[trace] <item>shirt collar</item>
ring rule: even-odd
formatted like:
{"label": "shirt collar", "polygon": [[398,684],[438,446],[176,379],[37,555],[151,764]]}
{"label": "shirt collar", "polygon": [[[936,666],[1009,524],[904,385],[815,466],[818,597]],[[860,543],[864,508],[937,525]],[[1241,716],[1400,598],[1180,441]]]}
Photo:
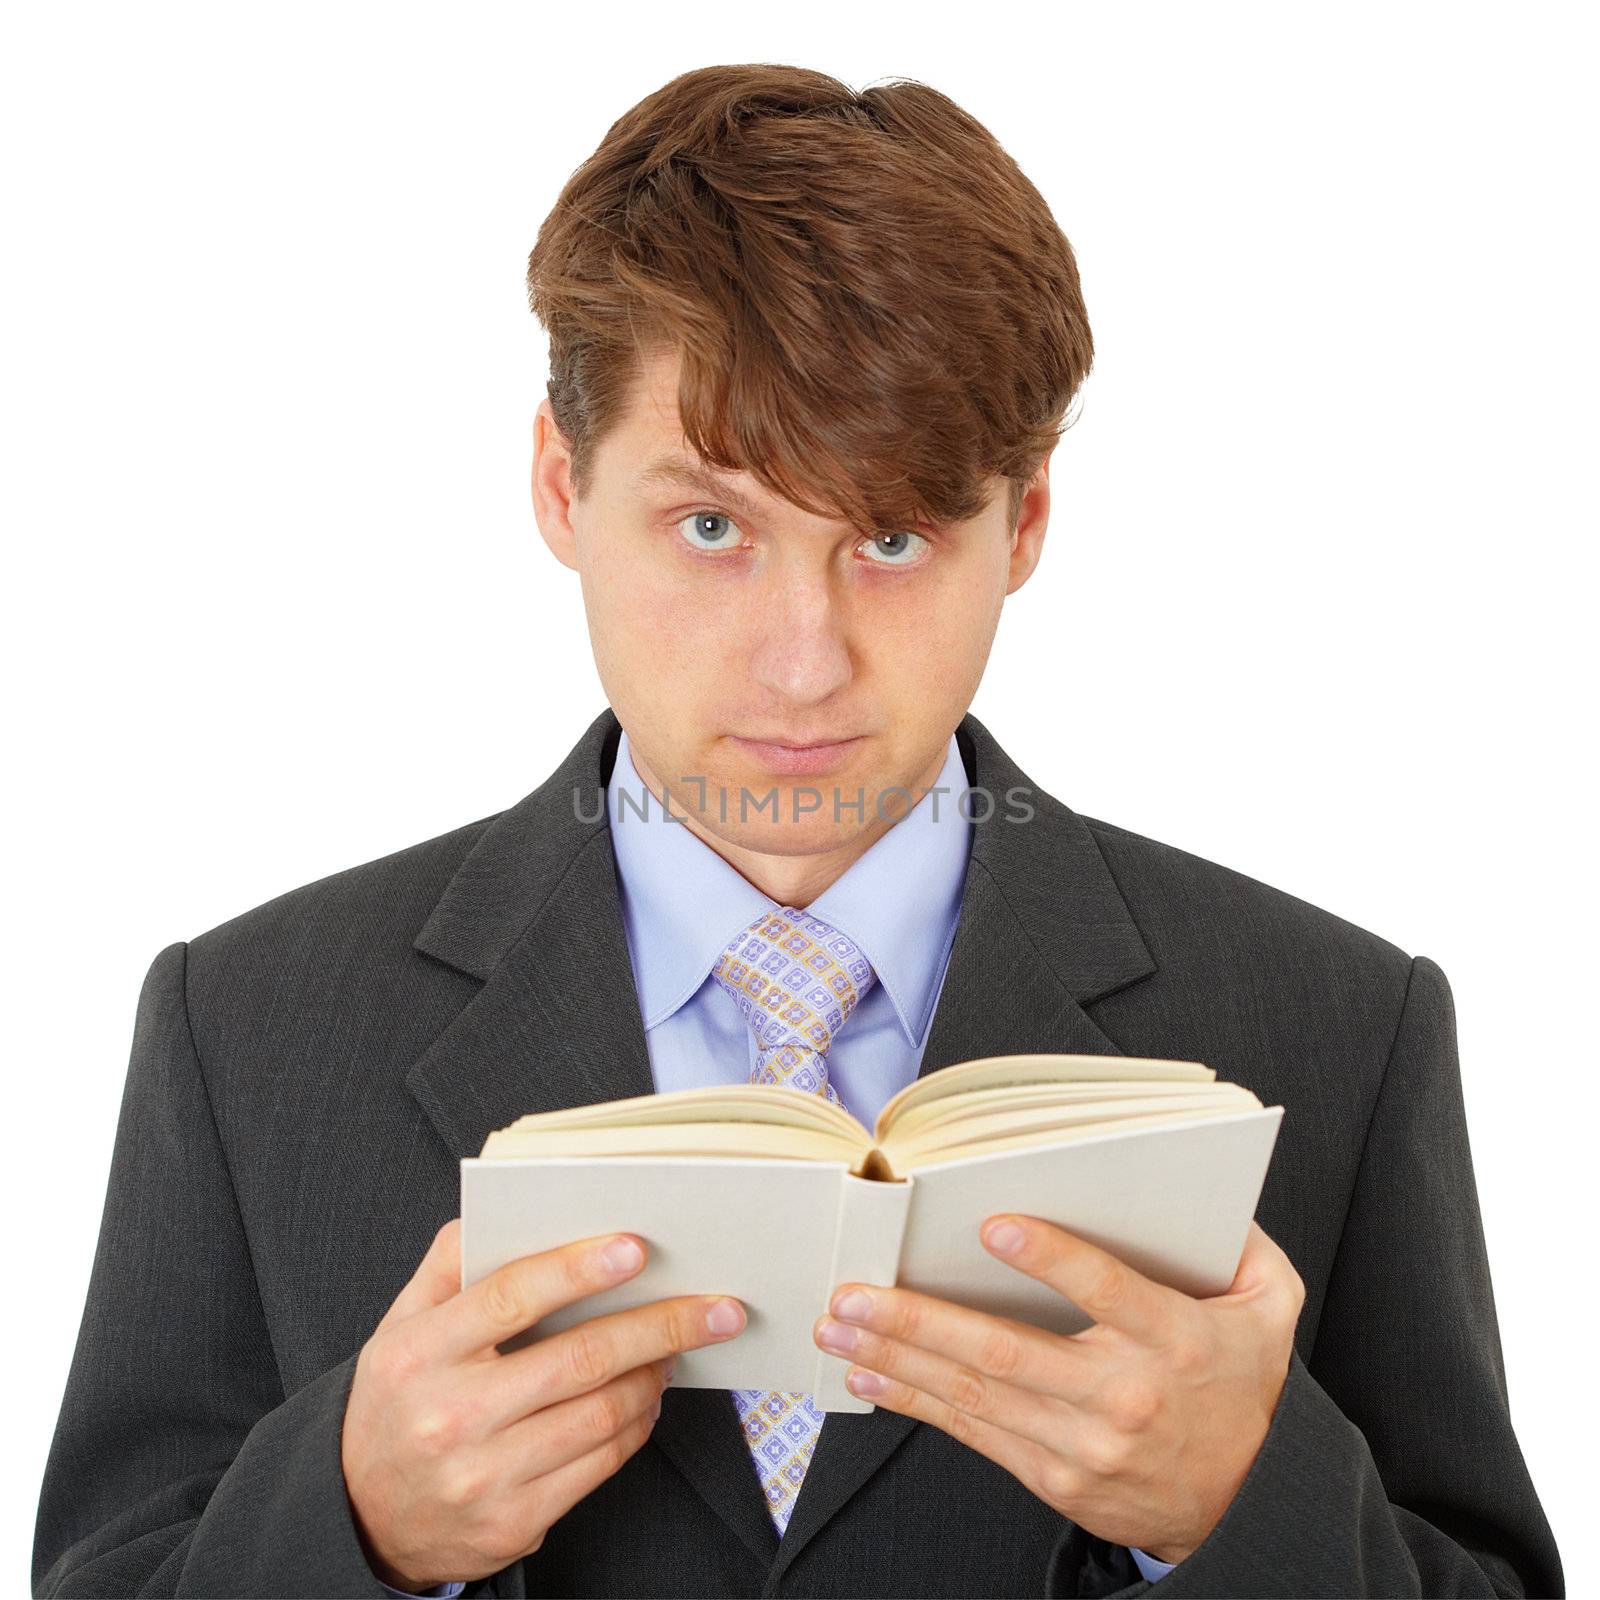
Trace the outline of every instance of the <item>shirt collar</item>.
{"label": "shirt collar", "polygon": [[[653,1028],[698,992],[719,955],[737,933],[777,904],[688,829],[675,810],[670,821],[639,776],[623,729],[606,794],[624,918],[645,1029]],[[908,1045],[919,1049],[927,1033],[940,972],[955,929],[967,868],[971,826],[959,803],[970,785],[954,735],[934,787],[805,909],[837,927],[860,946],[890,998]]]}

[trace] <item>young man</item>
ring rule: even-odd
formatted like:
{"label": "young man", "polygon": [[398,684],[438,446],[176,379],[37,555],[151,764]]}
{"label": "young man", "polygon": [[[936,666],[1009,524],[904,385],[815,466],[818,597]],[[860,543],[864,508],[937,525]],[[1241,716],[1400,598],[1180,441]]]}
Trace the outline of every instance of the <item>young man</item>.
{"label": "young man", "polygon": [[[533,497],[541,533],[579,578],[607,706],[547,781],[503,813],[289,893],[156,956],[142,995],[93,1284],[40,1504],[34,1575],[38,1593],[647,1595],[1558,1594],[1561,1565],[1512,1430],[1463,1114],[1449,987],[1438,965],[1238,873],[1076,813],[1035,787],[968,710],[1004,604],[1039,562],[1049,507],[1048,457],[1093,353],[1072,253],[1039,195],[978,123],[914,82],[856,93],[819,73],[757,65],[687,73],[627,113],[566,187],[530,259],[532,302],[551,335],[551,391],[536,420]],[[740,1334],[743,1307],[711,1292],[605,1316],[511,1352],[497,1348],[540,1317],[639,1271],[649,1232],[572,1242],[458,1291],[457,1161],[521,1113],[709,1082],[788,1081],[839,1100],[866,1122],[909,1079],[956,1061],[1021,1050],[1197,1058],[1287,1112],[1236,1282],[1209,1301],[1166,1290],[1061,1229],[996,1208],[987,1247],[1087,1310],[1095,1325],[1071,1339],[904,1291],[842,1284],[813,1336],[849,1360],[876,1411],[823,1417],[807,1396],[665,1388],[674,1353]],[[840,998],[781,1028],[741,973],[799,960]]]}

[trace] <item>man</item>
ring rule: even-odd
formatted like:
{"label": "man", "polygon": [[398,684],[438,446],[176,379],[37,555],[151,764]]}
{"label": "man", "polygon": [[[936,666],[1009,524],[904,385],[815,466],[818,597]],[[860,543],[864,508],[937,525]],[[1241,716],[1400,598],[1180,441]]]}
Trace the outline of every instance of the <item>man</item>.
{"label": "man", "polygon": [[[1558,1594],[1561,1564],[1512,1430],[1465,1128],[1449,989],[1439,966],[1240,874],[1084,816],[1039,790],[968,710],[1004,605],[1042,556],[1052,446],[1093,353],[1072,253],[1038,194],[978,123],[921,84],[853,92],[823,75],[775,66],[686,73],[627,113],[568,184],[530,259],[532,302],[551,334],[551,393],[535,421],[534,506],[546,543],[579,577],[607,707],[543,785],[499,815],[296,890],[158,955],[144,986],[91,1294],[41,1497],[33,1582],[48,1594],[1268,1594]],[[807,1396],[668,1388],[674,1353],[740,1334],[744,1308],[713,1291],[598,1318],[522,1348],[499,1348],[545,1314],[638,1272],[650,1230],[572,1242],[460,1291],[456,1162],[521,1113],[709,1082],[801,1081],[869,1120],[896,1087],[945,1064],[1023,1050],[1201,1059],[1287,1111],[1250,1240],[1228,1293],[1200,1301],[1151,1282],[1066,1231],[995,1206],[985,1245],[1087,1310],[1094,1326],[1071,1339],[881,1285],[840,1285],[813,1337],[848,1360],[874,1412],[820,1416]],[[814,1031],[767,1032],[731,957],[816,960],[843,1001]],[[672,814],[640,823],[628,796]]]}

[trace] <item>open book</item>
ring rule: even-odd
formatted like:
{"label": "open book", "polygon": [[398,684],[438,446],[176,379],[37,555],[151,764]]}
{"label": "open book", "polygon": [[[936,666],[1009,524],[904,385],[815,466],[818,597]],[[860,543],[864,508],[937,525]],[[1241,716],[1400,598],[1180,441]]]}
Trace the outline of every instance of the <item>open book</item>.
{"label": "open book", "polygon": [[648,1243],[647,1265],[627,1283],[553,1311],[523,1338],[544,1337],[590,1318],[681,1293],[724,1293],[744,1302],[748,1325],[729,1342],[680,1354],[672,1386],[807,1391],[823,1410],[870,1411],[842,1382],[850,1363],[815,1346],[810,1329],[842,1281],[902,1286],[1063,1333],[1079,1332],[1089,1320],[1062,1296],[987,1252],[978,1235],[983,1220],[1002,1210],[1045,1218],[1109,1250],[1142,1273],[1195,1296],[1222,1293],[1233,1280],[1283,1113],[1200,1063],[1119,1056],[1057,1054],[996,1057],[955,1065],[920,1077],[887,1101],[871,1132],[843,1108],[802,1090],[741,1084],[650,1095],[526,1116],[489,1136],[479,1157],[461,1161],[462,1287],[520,1256],[611,1231],[632,1231]]}

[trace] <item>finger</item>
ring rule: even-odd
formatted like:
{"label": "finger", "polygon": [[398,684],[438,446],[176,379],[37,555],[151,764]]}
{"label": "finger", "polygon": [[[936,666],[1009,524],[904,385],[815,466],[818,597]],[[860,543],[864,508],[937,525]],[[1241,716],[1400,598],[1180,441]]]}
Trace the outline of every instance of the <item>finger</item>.
{"label": "finger", "polygon": [[863,1360],[848,1343],[852,1333],[870,1332],[874,1340],[860,1348],[877,1348],[877,1340],[886,1339],[936,1354],[986,1377],[1042,1394],[1077,1402],[1090,1387],[1099,1354],[1093,1348],[1015,1320],[992,1315],[915,1291],[854,1284],[841,1286],[829,1303],[833,1316],[819,1318],[813,1332],[822,1348],[852,1360]]}
{"label": "finger", "polygon": [[653,1404],[631,1419],[621,1430],[550,1473],[525,1481],[519,1476],[494,1480],[513,1484],[501,1497],[492,1518],[493,1558],[498,1565],[515,1562],[539,1549],[551,1525],[613,1474],[645,1443],[654,1424],[659,1408]]}
{"label": "finger", "polygon": [[665,1362],[634,1369],[598,1388],[516,1420],[494,1437],[493,1452],[505,1462],[503,1482],[515,1485],[548,1476],[606,1443],[646,1413],[655,1413],[665,1388]]}
{"label": "finger", "polygon": [[845,1378],[851,1391],[876,1405],[927,1422],[996,1463],[1027,1485],[1033,1483],[1042,1454],[1038,1445],[992,1423],[955,1408],[946,1401],[895,1379],[884,1377],[881,1389],[858,1383],[859,1368]]}
{"label": "finger", "polygon": [[[1189,1297],[1145,1277],[1106,1250],[1041,1219],[1008,1213],[989,1218],[979,1233],[986,1247],[1002,1260],[1055,1289],[1098,1324],[1109,1326],[1145,1344],[1160,1345],[1175,1333],[1194,1303]],[[1021,1238],[1013,1250],[1001,1250],[1002,1224],[1013,1224]]]}
{"label": "finger", "polygon": [[650,1436],[657,1414],[654,1406],[628,1424],[624,1429],[566,1465],[526,1484],[521,1503],[527,1527],[550,1526],[600,1484],[614,1475]]}
{"label": "finger", "polygon": [[1018,1387],[932,1350],[902,1343],[866,1329],[845,1330],[855,1336],[846,1357],[859,1368],[910,1387],[977,1421],[982,1421],[1048,1449],[1058,1447],[1067,1430],[1069,1403],[1050,1392]]}
{"label": "finger", "polygon": [[1295,1271],[1287,1255],[1252,1218],[1238,1267],[1228,1293],[1235,1293],[1290,1280]]}
{"label": "finger", "polygon": [[452,1218],[440,1228],[412,1276],[376,1327],[381,1329],[445,1302],[457,1294],[460,1288],[460,1218]]}
{"label": "finger", "polygon": [[[597,1388],[635,1367],[662,1361],[684,1350],[727,1341],[744,1328],[742,1305],[724,1296],[678,1296],[587,1320],[483,1364],[477,1376],[483,1384],[485,1414],[491,1426],[501,1426]],[[730,1306],[738,1315],[727,1322],[712,1323],[711,1312]]]}
{"label": "finger", "polygon": [[425,1314],[428,1327],[422,1330],[437,1356],[448,1361],[493,1353],[493,1347],[524,1331],[557,1308],[625,1281],[642,1269],[646,1254],[642,1240],[631,1234],[609,1234],[586,1239],[513,1260]]}
{"label": "finger", "polygon": [[1213,1298],[1219,1304],[1232,1300],[1267,1299],[1292,1321],[1297,1318],[1305,1297],[1305,1285],[1290,1256],[1252,1219],[1235,1277],[1225,1295]]}

